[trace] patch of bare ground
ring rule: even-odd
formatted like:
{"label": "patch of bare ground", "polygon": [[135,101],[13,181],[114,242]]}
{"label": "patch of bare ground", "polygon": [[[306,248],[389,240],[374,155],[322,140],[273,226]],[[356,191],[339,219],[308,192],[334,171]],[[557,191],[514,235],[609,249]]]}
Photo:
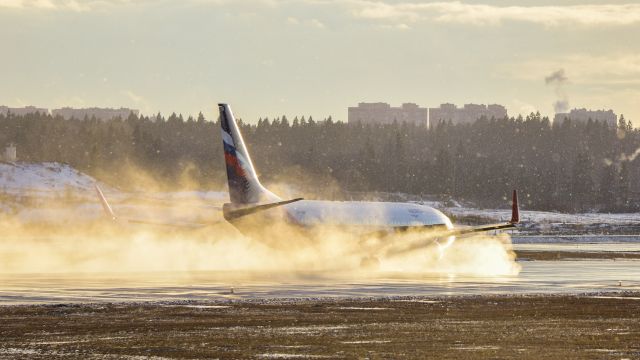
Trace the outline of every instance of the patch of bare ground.
{"label": "patch of bare ground", "polygon": [[640,358],[640,293],[616,293],[603,296],[497,296],[290,301],[265,301],[210,303],[49,305],[0,307],[0,359],[31,359],[76,358],[88,359],[243,358],[289,359],[302,358],[426,358],[453,359],[486,358],[549,359],[571,358],[590,359]]}
{"label": "patch of bare ground", "polygon": [[605,259],[609,260],[622,259],[640,259],[640,253],[636,252],[617,252],[601,251],[597,252],[575,251],[563,251],[551,250],[547,251],[523,250],[515,250],[518,259],[535,260],[555,260],[578,259]]}

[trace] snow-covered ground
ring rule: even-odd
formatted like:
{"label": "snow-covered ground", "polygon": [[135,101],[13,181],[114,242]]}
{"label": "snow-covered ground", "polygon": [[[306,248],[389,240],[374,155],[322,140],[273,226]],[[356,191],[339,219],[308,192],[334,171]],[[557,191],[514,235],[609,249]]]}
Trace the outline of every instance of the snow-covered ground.
{"label": "snow-covered ground", "polygon": [[[38,163],[10,163],[0,162],[0,193],[22,196],[33,196],[62,197],[66,193],[70,193],[74,196],[85,197],[83,196],[95,197],[95,184],[99,185],[105,193],[109,193],[118,196],[128,195],[132,196],[136,193],[125,194],[116,190],[88,175],[81,172],[66,164],[52,162]],[[147,197],[160,200],[177,200],[227,201],[228,196],[226,192],[214,191],[180,191],[176,192],[168,192],[145,194]]]}
{"label": "snow-covered ground", "polygon": [[[603,224],[615,225],[636,224],[640,224],[640,213],[618,213],[614,214],[608,213],[588,213],[570,214],[554,212],[520,210],[521,221],[525,223],[547,223],[570,224],[592,225]],[[472,216],[483,217],[499,220],[509,220],[511,215],[511,209],[498,210],[496,209],[481,209],[461,207],[446,207],[441,209],[458,217]]]}
{"label": "snow-covered ground", "polygon": [[[640,231],[640,213],[576,213],[572,214],[546,211],[530,211],[520,207],[520,221],[519,232],[524,233],[560,233],[564,232],[575,233],[579,232],[592,233],[613,233],[620,232],[627,233]],[[439,202],[420,202],[438,209],[462,222],[469,220],[482,223],[489,221],[503,222],[511,219],[511,209],[482,209],[463,206],[456,203],[455,206],[446,206]]]}
{"label": "snow-covered ground", "polygon": [[48,162],[44,163],[27,163],[20,162],[16,163],[0,163],[0,190],[6,194],[43,196],[58,195],[66,191],[73,191],[75,194],[92,191],[96,180],[91,177],[76,170],[70,166],[65,164]]}
{"label": "snow-covered ground", "polygon": [[131,213],[153,214],[171,212],[170,208],[178,206],[215,206],[229,200],[227,192],[215,191],[144,192],[122,192],[103,183],[88,175],[81,172],[66,164],[56,163],[8,163],[0,162],[0,214],[9,214],[23,222],[71,223],[81,220],[93,220],[104,215],[96,194],[95,185],[98,184],[114,207],[124,214],[127,210]]}

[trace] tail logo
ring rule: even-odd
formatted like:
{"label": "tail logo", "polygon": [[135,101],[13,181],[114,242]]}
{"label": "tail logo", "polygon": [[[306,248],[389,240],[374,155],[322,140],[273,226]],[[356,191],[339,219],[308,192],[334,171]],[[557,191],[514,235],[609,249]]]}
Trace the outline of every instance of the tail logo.
{"label": "tail logo", "polygon": [[224,154],[228,180],[230,199],[232,204],[254,204],[263,201],[267,201],[276,202],[280,200],[277,196],[265,189],[260,183],[254,168],[248,151],[244,143],[240,130],[231,110],[227,104],[219,104],[220,117]]}
{"label": "tail logo", "polygon": [[229,189],[231,198],[237,200],[235,201],[244,203],[249,201],[248,195],[250,186],[250,182],[246,172],[244,169],[248,166],[246,161],[241,153],[237,151],[236,147],[233,140],[227,118],[223,117],[221,120],[222,124],[222,137],[224,150],[224,154],[229,184]]}

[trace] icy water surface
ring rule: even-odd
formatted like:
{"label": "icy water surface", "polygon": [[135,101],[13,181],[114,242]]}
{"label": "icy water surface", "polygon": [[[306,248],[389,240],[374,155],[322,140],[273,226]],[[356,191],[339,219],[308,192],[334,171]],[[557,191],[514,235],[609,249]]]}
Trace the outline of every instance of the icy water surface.
{"label": "icy water surface", "polygon": [[[485,277],[436,274],[364,271],[357,273],[336,271],[324,272],[262,272],[216,271],[123,273],[70,273],[50,274],[0,273],[0,304],[59,303],[90,302],[208,300],[345,297],[436,296],[486,294],[574,293],[640,290],[640,259],[575,259],[547,261],[518,261],[522,268],[518,275]],[[548,251],[640,253],[640,236],[604,236],[552,237],[513,237],[514,250]]]}
{"label": "icy water surface", "polygon": [[568,293],[599,292],[629,290],[640,290],[640,260],[576,260],[571,261],[523,261],[521,274],[511,277],[472,277],[395,273],[381,273],[358,280],[338,277],[334,274],[320,273],[274,274],[227,272],[111,274],[71,274],[49,275],[27,274],[0,274],[0,304],[149,301],[252,299],[343,297],[428,296],[485,294]]}

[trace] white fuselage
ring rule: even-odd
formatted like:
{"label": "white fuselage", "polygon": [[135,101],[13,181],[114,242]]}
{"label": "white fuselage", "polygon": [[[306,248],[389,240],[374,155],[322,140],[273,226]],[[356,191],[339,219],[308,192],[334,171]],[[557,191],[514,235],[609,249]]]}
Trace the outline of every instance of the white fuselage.
{"label": "white fuselage", "polygon": [[[410,228],[425,227],[431,227],[444,230],[454,228],[449,218],[441,212],[431,207],[412,203],[374,202],[340,201],[302,200],[257,214],[257,218],[253,218],[261,224],[284,224],[302,229],[312,230],[321,227],[338,227],[355,232],[391,231]],[[242,232],[252,231],[247,227],[252,227],[245,224],[234,224]]]}
{"label": "white fuselage", "polygon": [[304,200],[283,206],[290,221],[304,227],[312,227],[325,225],[379,229],[400,228],[430,226],[440,226],[451,230],[452,224],[449,218],[441,212],[433,208],[423,205],[408,203],[378,202],[334,201]]}

